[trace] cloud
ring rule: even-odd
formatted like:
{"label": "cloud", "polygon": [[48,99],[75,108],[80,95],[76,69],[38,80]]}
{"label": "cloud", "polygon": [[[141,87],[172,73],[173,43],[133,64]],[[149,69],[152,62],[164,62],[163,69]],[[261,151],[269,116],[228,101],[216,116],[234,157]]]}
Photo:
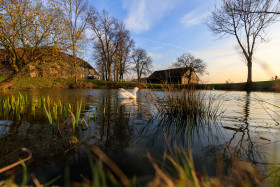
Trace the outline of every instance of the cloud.
{"label": "cloud", "polygon": [[161,53],[156,53],[148,52],[149,56],[153,57],[152,58],[152,60],[161,60],[163,56]]}
{"label": "cloud", "polygon": [[165,42],[163,42],[152,40],[145,38],[137,37],[139,38],[135,38],[143,41],[145,41],[150,42],[155,44],[159,44],[160,49],[161,48],[165,46],[169,46],[169,47],[181,49],[186,50],[188,49],[181,46]]}
{"label": "cloud", "polygon": [[158,22],[163,18],[170,13],[170,12],[180,0],[122,0],[123,6],[123,8],[127,10],[128,14],[127,19],[126,17],[125,21],[127,28],[133,32],[138,33],[149,30],[154,24]]}
{"label": "cloud", "polygon": [[169,69],[169,66],[161,65],[157,64],[153,64],[153,66],[152,71],[156,71],[161,70]]}
{"label": "cloud", "polygon": [[201,14],[202,10],[195,9],[197,10],[194,10],[186,14],[185,14],[183,18],[181,18],[180,22],[186,27],[190,27],[196,25],[201,24],[204,18],[206,18],[209,14],[208,10],[206,13],[202,13]]}

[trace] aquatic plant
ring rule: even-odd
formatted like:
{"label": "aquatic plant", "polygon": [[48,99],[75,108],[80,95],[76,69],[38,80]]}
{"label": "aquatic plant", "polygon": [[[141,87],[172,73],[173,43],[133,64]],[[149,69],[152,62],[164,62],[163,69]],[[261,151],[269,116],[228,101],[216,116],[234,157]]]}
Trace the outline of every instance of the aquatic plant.
{"label": "aquatic plant", "polygon": [[157,118],[167,117],[178,118],[184,119],[196,124],[200,122],[204,122],[212,120],[216,120],[221,117],[224,112],[222,105],[222,100],[212,95],[207,96],[206,92],[198,91],[192,88],[182,86],[182,87],[171,85],[173,84],[162,84],[163,93],[159,93],[151,89],[147,91],[148,97],[153,105],[157,108],[157,113],[153,115]]}
{"label": "aquatic plant", "polygon": [[[196,171],[191,150],[189,146],[187,150],[181,147],[176,147],[175,149],[171,149],[168,143],[169,153],[165,152],[162,161],[155,161],[151,154],[147,152],[147,157],[155,170],[155,175],[153,179],[142,181],[138,180],[136,177],[131,178],[127,177],[123,171],[97,146],[93,146],[88,153],[89,165],[91,169],[91,177],[90,179],[83,177],[84,181],[80,183],[75,182],[75,185],[87,186],[90,185],[95,187],[116,186],[134,187],[135,186],[146,186],[151,187],[155,186],[178,187],[184,186],[197,187],[203,186],[204,187],[210,187],[215,186],[219,187],[226,186],[242,186],[247,187],[255,185],[259,186],[263,185],[259,181],[263,176],[256,175],[257,170],[249,166],[244,161],[236,162],[235,160],[230,172],[231,176],[226,176],[208,177],[207,174],[202,174]],[[21,183],[22,187],[26,185],[29,178],[27,171],[27,166],[25,162],[30,159],[32,155],[29,155],[28,157],[13,164],[13,167],[8,166],[8,170],[0,168],[0,172],[7,171],[21,164],[22,168],[23,179]],[[35,174],[31,174],[33,183],[37,186],[47,186],[51,185],[59,179],[61,178],[61,174],[45,184],[41,184],[35,176]],[[0,182],[0,186],[10,186],[8,185],[18,186],[14,181],[15,178],[10,178],[5,180],[1,179]],[[66,168],[65,171],[65,186],[72,184],[71,183],[70,174],[70,170]]]}
{"label": "aquatic plant", "polygon": [[68,110],[70,114],[72,123],[72,129],[74,134],[76,134],[77,131],[80,126],[82,129],[82,125],[85,124],[87,127],[88,129],[88,125],[87,122],[83,119],[85,118],[81,118],[81,114],[82,106],[83,103],[82,102],[78,102],[77,104],[76,113],[75,115],[73,111],[72,110],[70,103],[69,106]]}
{"label": "aquatic plant", "polygon": [[[64,103],[59,99],[50,98],[49,96],[45,97],[28,97],[23,95],[20,93],[17,95],[12,95],[5,97],[0,98],[0,118],[7,120],[20,120],[23,118],[30,118],[32,114],[33,118],[43,117],[47,119],[53,125],[59,125],[59,122],[64,119],[65,120],[70,114],[68,109],[72,110],[72,103]],[[81,109],[83,109],[85,105],[81,104]]]}
{"label": "aquatic plant", "polygon": [[90,113],[88,112],[87,119],[89,125],[91,122]]}
{"label": "aquatic plant", "polygon": [[[91,150],[93,154],[89,156],[89,160],[92,173],[92,179],[91,181],[93,186],[101,187],[110,186],[121,186],[130,187],[137,186],[136,183],[136,178],[129,179],[117,165],[97,146],[92,146]],[[97,164],[94,163],[92,159],[92,155],[98,158]],[[106,166],[105,168],[103,164],[103,162]],[[118,179],[115,178],[118,177]]]}
{"label": "aquatic plant", "polygon": [[[0,115],[2,115],[6,118],[8,118],[8,115],[12,115],[12,116],[16,117],[16,119],[20,120],[22,115],[27,112],[27,108],[30,108],[30,104],[27,97],[25,97],[19,93],[20,94],[16,97],[13,95],[9,97],[2,99],[0,103],[0,111],[1,111]],[[30,112],[29,110],[28,112]]]}
{"label": "aquatic plant", "polygon": [[[145,182],[144,184],[135,178],[129,179],[111,159],[105,154],[96,145],[91,148],[93,155],[89,157],[90,165],[92,172],[92,177],[90,184],[94,186],[124,186],[128,187],[135,186],[147,186],[151,187],[155,186],[178,187],[184,186],[195,187],[230,186],[241,186],[248,187],[256,184],[260,186],[259,180],[263,177],[255,174],[258,169],[253,169],[245,163],[244,168],[238,168],[238,164],[231,169],[232,176],[227,176],[209,177],[206,173],[202,174],[196,171],[193,159],[192,152],[189,146],[186,151],[183,147],[177,147],[172,150],[169,144],[169,153],[165,152],[162,161],[155,161],[151,154],[147,152],[147,157],[155,170],[155,175],[153,179]],[[92,156],[97,156],[99,159],[95,164],[92,160]],[[114,177],[118,177],[118,180]]]}
{"label": "aquatic plant", "polygon": [[50,125],[53,125],[53,118],[51,114],[51,110],[50,112],[46,107],[46,105],[44,105],[44,107],[47,117],[49,121]]}

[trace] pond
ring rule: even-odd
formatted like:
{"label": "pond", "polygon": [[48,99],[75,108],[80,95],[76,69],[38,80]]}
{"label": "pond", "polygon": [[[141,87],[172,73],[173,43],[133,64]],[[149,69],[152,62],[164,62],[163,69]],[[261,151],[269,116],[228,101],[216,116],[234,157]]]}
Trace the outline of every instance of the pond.
{"label": "pond", "polygon": [[[64,176],[68,172],[71,181],[82,181],[84,177],[91,178],[91,170],[89,166],[88,155],[91,146],[97,145],[116,163],[127,176],[131,177],[136,175],[139,180],[148,180],[153,178],[154,170],[146,156],[148,151],[157,160],[162,160],[163,153],[168,150],[168,145],[186,148],[191,146],[196,170],[201,173],[205,173],[209,176],[215,176],[221,171],[230,166],[229,160],[237,158],[254,165],[266,176],[271,175],[273,163],[279,163],[279,158],[275,155],[279,154],[280,134],[279,126],[280,118],[280,93],[249,92],[202,91],[205,96],[204,100],[215,97],[213,105],[218,104],[220,112],[218,119],[202,122],[190,128],[181,121],[177,123],[173,120],[152,117],[157,109],[149,97],[148,90],[142,89],[138,91],[136,100],[118,98],[118,89],[29,89],[27,90],[8,90],[0,92],[1,102],[3,103],[5,99],[20,95],[27,100],[39,103],[37,98],[56,101],[62,105],[70,102],[73,109],[78,103],[83,102],[81,116],[86,121],[77,133],[80,144],[72,146],[68,139],[52,132],[50,122],[46,116],[44,107],[31,109],[17,116],[5,113],[4,108],[0,113],[0,168],[16,161],[22,155],[18,154],[8,155],[22,147],[28,148],[32,153],[32,159],[27,162],[28,173],[34,173],[40,182],[44,183],[60,175],[63,177],[56,182],[59,186],[64,183]],[[156,90],[157,95],[165,94],[161,91]],[[7,176],[1,174],[0,180]],[[17,183],[21,181],[20,175],[17,180]],[[65,112],[61,110],[61,115]]]}

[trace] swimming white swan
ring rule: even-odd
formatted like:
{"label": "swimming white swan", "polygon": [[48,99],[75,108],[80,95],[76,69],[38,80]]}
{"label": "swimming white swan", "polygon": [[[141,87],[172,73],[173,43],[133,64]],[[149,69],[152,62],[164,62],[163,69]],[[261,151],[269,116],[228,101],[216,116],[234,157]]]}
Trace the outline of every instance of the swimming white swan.
{"label": "swimming white swan", "polygon": [[126,99],[121,99],[119,103],[120,106],[124,105],[133,106],[133,107],[137,106],[137,104],[136,99],[130,98]]}
{"label": "swimming white swan", "polygon": [[131,94],[130,92],[125,90],[122,88],[119,89],[119,98],[131,98],[136,99],[136,92],[140,89],[137,87],[135,87],[132,92]]}

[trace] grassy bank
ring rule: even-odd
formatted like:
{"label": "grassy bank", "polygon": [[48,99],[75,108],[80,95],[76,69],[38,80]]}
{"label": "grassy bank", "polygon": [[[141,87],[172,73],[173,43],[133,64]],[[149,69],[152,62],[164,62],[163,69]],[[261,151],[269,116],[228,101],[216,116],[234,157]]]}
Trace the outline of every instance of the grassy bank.
{"label": "grassy bank", "polygon": [[[242,82],[244,83],[234,83],[216,84],[203,84],[199,85],[199,88],[206,89],[204,88],[210,89],[214,88],[216,90],[228,90],[245,91],[246,89],[246,82]],[[280,92],[280,80],[276,80],[274,81],[267,81],[253,82],[252,85],[252,91],[263,91],[276,92]]]}
{"label": "grassy bank", "polygon": [[[135,87],[144,88],[156,88],[161,89],[163,85],[159,84],[138,83],[134,82],[124,82],[106,81],[86,79],[81,79],[76,83],[74,83],[74,79],[69,79],[54,77],[23,77],[12,84],[11,88],[94,88],[98,89],[109,88],[131,88]],[[216,90],[227,90],[246,91],[246,82],[242,83],[236,83],[214,84],[202,84],[194,86],[198,89],[207,89],[209,90],[213,88]],[[256,82],[252,83],[252,91],[263,91],[276,92],[280,92],[280,80],[276,80],[274,81],[266,81]],[[6,77],[0,77],[0,82],[5,81]],[[174,85],[177,87],[178,85]]]}
{"label": "grassy bank", "polygon": [[[102,88],[100,89],[107,88],[131,88],[135,87],[144,88],[148,87],[149,89],[150,87],[157,88],[161,88],[161,85],[157,84],[144,84],[132,82],[126,82],[104,81],[98,80],[84,79],[80,79],[76,84],[74,80],[75,79],[69,79],[54,77],[23,77],[18,80],[18,81],[14,82],[12,86],[9,88],[63,88],[97,88],[95,89]],[[0,77],[0,82],[5,80],[7,78],[5,77]]]}

